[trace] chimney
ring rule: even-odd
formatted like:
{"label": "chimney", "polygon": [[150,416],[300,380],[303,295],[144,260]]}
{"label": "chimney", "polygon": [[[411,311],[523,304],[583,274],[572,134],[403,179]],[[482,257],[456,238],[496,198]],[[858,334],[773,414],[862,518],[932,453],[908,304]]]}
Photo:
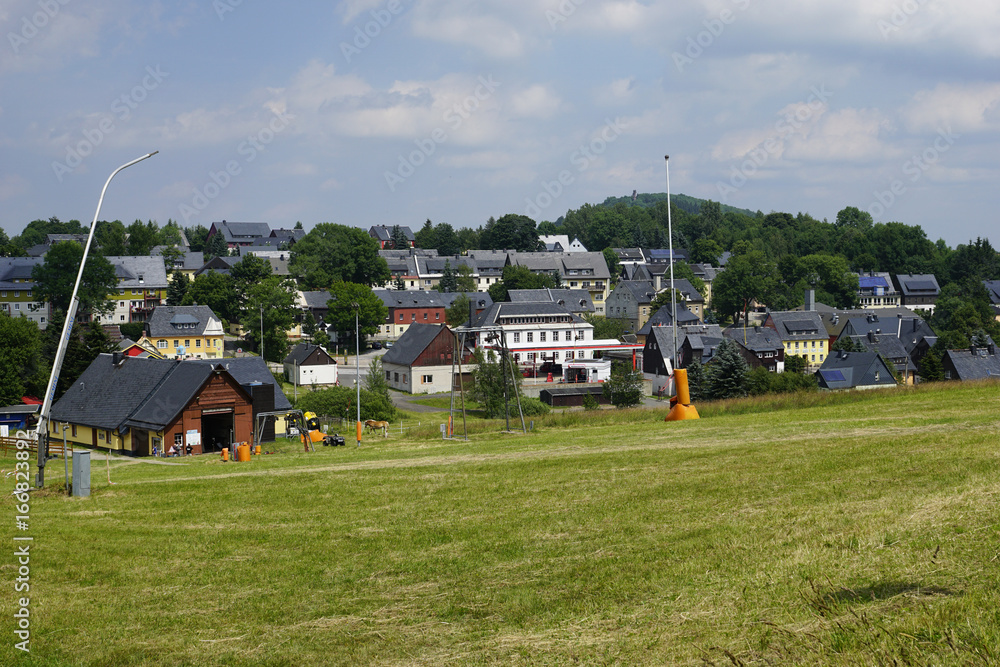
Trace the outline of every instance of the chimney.
{"label": "chimney", "polygon": [[815,311],[815,289],[806,289],[805,292],[805,302],[804,311],[811,312]]}
{"label": "chimney", "polygon": [[112,352],[112,363],[113,367],[118,367],[122,360],[122,355],[120,351]]}

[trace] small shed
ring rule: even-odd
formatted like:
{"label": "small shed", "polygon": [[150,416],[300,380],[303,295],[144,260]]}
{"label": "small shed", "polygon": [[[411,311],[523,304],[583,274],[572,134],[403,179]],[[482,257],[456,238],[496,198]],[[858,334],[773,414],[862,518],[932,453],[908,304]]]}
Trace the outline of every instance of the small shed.
{"label": "small shed", "polygon": [[338,380],[338,368],[337,363],[325,349],[317,345],[303,342],[294,347],[284,360],[283,365],[285,374],[289,381],[299,386],[308,385],[335,385]]}
{"label": "small shed", "polygon": [[586,396],[592,396],[598,404],[607,405],[611,404],[610,398],[604,395],[602,386],[588,385],[568,387],[564,386],[547,388],[540,390],[539,397],[541,401],[553,407],[581,407]]}

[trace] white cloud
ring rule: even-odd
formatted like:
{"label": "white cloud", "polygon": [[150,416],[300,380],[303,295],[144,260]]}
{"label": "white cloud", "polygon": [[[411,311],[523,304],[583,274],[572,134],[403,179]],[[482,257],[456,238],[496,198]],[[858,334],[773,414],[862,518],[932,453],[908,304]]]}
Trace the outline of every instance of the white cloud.
{"label": "white cloud", "polygon": [[471,16],[466,13],[477,8],[475,4],[464,5],[455,13],[445,12],[435,13],[427,8],[421,7],[415,8],[415,17],[413,21],[413,31],[415,35],[424,39],[468,47],[480,52],[491,58],[502,59],[518,58],[524,54],[526,47],[524,35],[511,23],[501,17],[493,15],[485,15]]}
{"label": "white cloud", "polygon": [[511,96],[511,108],[515,116],[539,118],[548,118],[554,115],[559,109],[561,102],[557,94],[547,87],[540,84],[536,84],[515,93]]}
{"label": "white cloud", "polygon": [[900,111],[908,129],[914,132],[936,131],[943,128],[948,128],[957,132],[974,132],[1000,128],[1000,83],[941,83],[931,90],[922,90],[915,94],[911,102]]}

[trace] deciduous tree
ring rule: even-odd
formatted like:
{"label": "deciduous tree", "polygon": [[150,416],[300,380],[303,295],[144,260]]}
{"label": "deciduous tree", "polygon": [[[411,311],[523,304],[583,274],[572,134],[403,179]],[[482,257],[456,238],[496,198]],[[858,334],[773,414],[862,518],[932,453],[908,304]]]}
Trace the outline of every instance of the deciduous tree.
{"label": "deciduous tree", "polygon": [[381,285],[390,279],[391,275],[386,262],[379,254],[379,244],[361,229],[330,223],[322,223],[317,225],[292,247],[289,271],[298,279],[302,289],[316,290],[329,289],[334,283],[341,281],[371,286]]}

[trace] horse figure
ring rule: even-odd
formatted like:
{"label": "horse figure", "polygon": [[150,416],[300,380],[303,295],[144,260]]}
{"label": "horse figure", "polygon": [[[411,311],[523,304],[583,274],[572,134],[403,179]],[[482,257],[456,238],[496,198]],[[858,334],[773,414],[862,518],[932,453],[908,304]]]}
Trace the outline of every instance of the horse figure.
{"label": "horse figure", "polygon": [[378,430],[382,430],[384,437],[387,437],[387,433],[389,424],[387,421],[366,420],[365,425],[368,432],[373,433]]}

